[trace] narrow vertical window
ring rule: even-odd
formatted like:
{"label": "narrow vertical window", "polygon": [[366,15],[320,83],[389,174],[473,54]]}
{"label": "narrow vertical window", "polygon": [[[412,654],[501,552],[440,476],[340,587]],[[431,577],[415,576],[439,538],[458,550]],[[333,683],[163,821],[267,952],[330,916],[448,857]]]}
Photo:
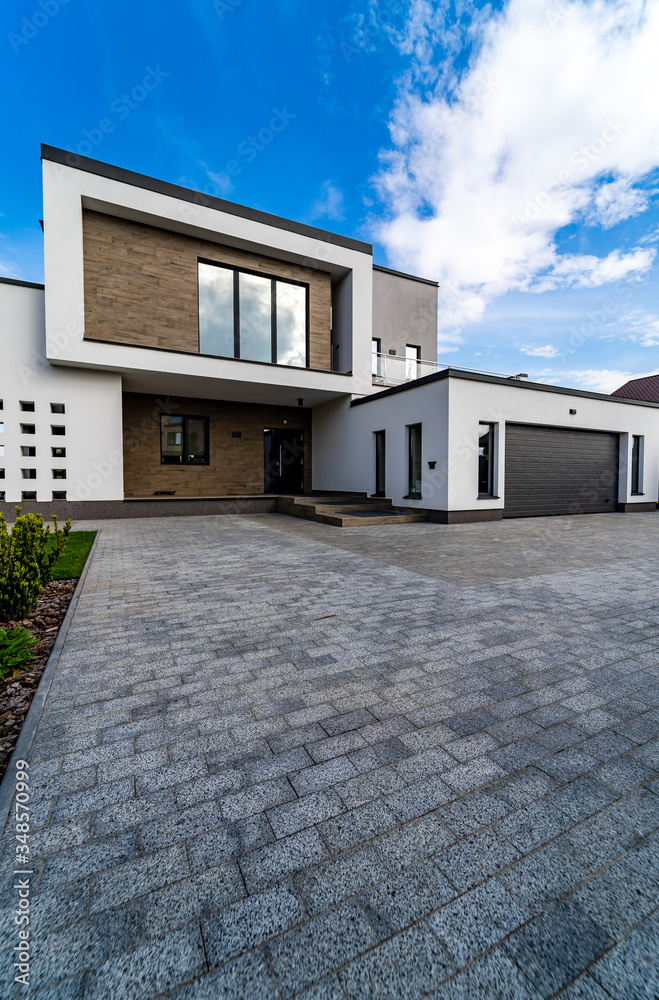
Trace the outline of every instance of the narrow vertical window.
{"label": "narrow vertical window", "polygon": [[484,423],[478,426],[478,495],[482,497],[494,496],[494,424]]}
{"label": "narrow vertical window", "polygon": [[421,458],[422,454],[422,424],[412,425],[408,428],[408,496],[411,498],[420,498],[422,486]]}
{"label": "narrow vertical window", "polygon": [[381,340],[378,338],[372,338],[372,375],[376,377],[381,377],[382,373],[381,344]]}
{"label": "narrow vertical window", "polygon": [[634,435],[632,439],[631,474],[631,494],[642,494],[642,437],[638,435]]}
{"label": "narrow vertical window", "polygon": [[374,433],[375,441],[375,496],[386,496],[386,469],[385,462],[386,440],[386,432],[382,430]]}
{"label": "narrow vertical window", "polygon": [[418,362],[420,359],[420,347],[412,345],[406,345],[406,380],[415,380],[418,376]]}

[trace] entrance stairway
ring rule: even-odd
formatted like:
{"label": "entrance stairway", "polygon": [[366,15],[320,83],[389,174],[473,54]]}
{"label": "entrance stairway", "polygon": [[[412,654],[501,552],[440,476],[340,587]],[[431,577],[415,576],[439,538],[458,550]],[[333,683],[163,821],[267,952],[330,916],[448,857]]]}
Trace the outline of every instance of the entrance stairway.
{"label": "entrance stairway", "polygon": [[421,522],[427,519],[427,511],[407,508],[393,507],[391,500],[384,498],[372,498],[365,494],[341,495],[328,494],[315,496],[279,496],[278,501],[278,513],[304,518],[325,524],[342,527],[350,527],[368,525]]}

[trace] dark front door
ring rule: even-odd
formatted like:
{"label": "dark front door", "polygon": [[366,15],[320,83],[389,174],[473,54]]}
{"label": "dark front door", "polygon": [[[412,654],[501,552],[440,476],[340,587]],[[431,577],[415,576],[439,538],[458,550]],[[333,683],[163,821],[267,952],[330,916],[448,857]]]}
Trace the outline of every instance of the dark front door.
{"label": "dark front door", "polygon": [[304,431],[290,429],[264,429],[264,487],[266,493],[299,493],[304,491],[304,476],[303,472],[304,456]]}
{"label": "dark front door", "polygon": [[504,517],[519,517],[539,515],[562,515],[616,511],[618,484],[618,435],[604,432],[525,425],[506,424]]}

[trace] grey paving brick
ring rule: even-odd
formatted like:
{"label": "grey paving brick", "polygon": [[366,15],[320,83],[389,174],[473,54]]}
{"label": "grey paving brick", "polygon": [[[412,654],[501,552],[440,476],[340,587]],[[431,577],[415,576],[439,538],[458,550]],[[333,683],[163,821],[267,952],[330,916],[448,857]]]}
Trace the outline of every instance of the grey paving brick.
{"label": "grey paving brick", "polygon": [[565,985],[601,955],[612,943],[611,939],[584,914],[569,902],[564,901],[512,935],[505,944],[506,949],[543,996],[548,997]]}
{"label": "grey paving brick", "polygon": [[358,771],[369,771],[382,766],[390,765],[411,756],[412,752],[397,736],[380,742],[373,744],[365,749],[350,753],[349,759]]}
{"label": "grey paving brick", "polygon": [[169,762],[167,752],[163,747],[155,750],[139,753],[116,760],[103,762],[98,765],[98,781],[103,782],[111,782],[123,777],[145,773],[155,769],[167,766]]}
{"label": "grey paving brick", "polygon": [[136,781],[136,790],[138,795],[144,795],[195,778],[202,778],[208,776],[208,770],[204,757],[199,757],[189,760],[183,761],[137,776]]}
{"label": "grey paving brick", "polygon": [[166,816],[159,817],[143,824],[139,828],[140,849],[142,853],[150,853],[164,847],[172,845],[197,835],[201,830],[208,831],[220,826],[223,822],[217,802],[213,801],[199,804],[186,809],[173,812]]}
{"label": "grey paving brick", "polygon": [[357,731],[353,730],[333,737],[328,737],[315,743],[306,744],[307,751],[314,762],[319,763],[363,748],[368,745],[362,736]]}
{"label": "grey paving brick", "polygon": [[488,733],[476,733],[446,743],[445,748],[458,762],[465,763],[474,758],[482,755],[496,749],[500,746],[499,742],[492,736]]}
{"label": "grey paving brick", "polygon": [[223,816],[228,821],[234,821],[263,811],[267,809],[295,799],[296,795],[287,778],[283,777],[269,781],[266,781],[224,797],[220,801]]}
{"label": "grey paving brick", "polygon": [[442,942],[455,963],[461,967],[513,932],[528,920],[529,914],[494,878],[443,906],[427,920],[429,925]]}
{"label": "grey paving brick", "polygon": [[489,784],[506,774],[503,768],[487,757],[481,757],[442,773],[442,778],[450,787],[461,794],[476,790],[478,788]]}
{"label": "grey paving brick", "polygon": [[659,966],[656,959],[659,952],[659,927],[656,920],[650,920],[644,924],[594,966],[591,971],[593,978],[613,997],[623,997],[627,1000],[652,1000],[659,995]]}
{"label": "grey paving brick", "polygon": [[95,786],[84,791],[62,796],[55,800],[51,815],[51,822],[56,822],[69,817],[78,816],[103,807],[132,799],[134,795],[134,784],[132,778],[126,778],[118,781]]}
{"label": "grey paving brick", "polygon": [[625,858],[632,866],[651,880],[655,880],[659,869],[659,834],[654,834],[633,848]]}
{"label": "grey paving brick", "polygon": [[615,760],[609,761],[594,771],[593,777],[618,793],[623,794],[656,777],[657,772],[628,756],[624,756]]}
{"label": "grey paving brick", "polygon": [[398,827],[378,838],[374,843],[375,850],[391,872],[395,873],[420,860],[428,858],[456,840],[455,836],[441,821],[437,814],[432,813]]}
{"label": "grey paving brick", "polygon": [[455,969],[442,947],[425,925],[420,924],[403,932],[352,963],[339,973],[339,978],[349,1000],[416,1000],[438,986],[450,976]]}
{"label": "grey paving brick", "polygon": [[345,806],[339,796],[331,789],[325,789],[267,811],[268,819],[277,838],[284,837],[310,826],[337,815],[345,810]]}
{"label": "grey paving brick", "polygon": [[624,823],[640,836],[644,836],[659,828],[659,796],[648,789],[639,788],[619,800],[609,808],[608,814]]}
{"label": "grey paving brick", "polygon": [[318,828],[324,842],[333,854],[356,846],[375,837],[384,832],[393,828],[396,824],[396,818],[388,808],[381,802],[374,802],[343,813],[321,823]]}
{"label": "grey paving brick", "polygon": [[339,757],[322,764],[307,768],[292,775],[290,780],[298,795],[302,796],[348,779],[358,773],[354,766],[347,757]]}
{"label": "grey paving brick", "polygon": [[293,883],[285,882],[227,906],[219,912],[202,920],[202,931],[209,967],[213,968],[245,953],[307,919],[307,914]]}
{"label": "grey paving brick", "polygon": [[513,807],[519,808],[544,795],[558,787],[559,783],[556,779],[535,767],[528,767],[523,771],[510,775],[495,785],[493,789],[497,795],[501,796]]}
{"label": "grey paving brick", "polygon": [[120,996],[126,1000],[142,1000],[146,996],[155,996],[205,972],[206,966],[201,938],[198,926],[192,925],[154,942],[140,946],[132,952],[111,959],[87,974],[85,981],[85,996],[96,1000]]}
{"label": "grey paving brick", "polygon": [[589,870],[576,859],[563,854],[555,844],[550,844],[513,865],[505,871],[499,873],[497,878],[522,905],[534,914],[540,912],[555,901],[568,894],[588,878]]}
{"label": "grey paving brick", "polygon": [[362,910],[353,899],[313,919],[271,942],[267,947],[272,967],[280,985],[282,997],[287,998],[317,982],[376,944],[377,939]]}
{"label": "grey paving brick", "polygon": [[92,876],[90,903],[90,912],[97,913],[119,904],[162,888],[189,875],[189,867],[183,845],[177,845],[129,861],[110,870],[98,872]]}
{"label": "grey paving brick", "polygon": [[659,869],[654,880],[649,880],[638,872],[625,858],[607,869],[576,892],[572,898],[575,904],[615,940],[619,940],[630,930],[644,919],[656,908],[659,897]]}
{"label": "grey paving brick", "polygon": [[148,937],[157,937],[210,913],[217,911],[242,898],[246,894],[242,879],[236,862],[230,862],[174,883],[165,888],[149,894],[143,899],[145,931]]}
{"label": "grey paving brick", "polygon": [[199,835],[187,841],[187,849],[191,872],[198,873],[216,866],[223,862],[240,856],[274,841],[272,830],[264,815],[257,815]]}
{"label": "grey paving brick", "polygon": [[559,838],[556,842],[561,849],[594,871],[625,852],[637,842],[638,837],[630,827],[620,821],[607,810],[586,820]]}
{"label": "grey paving brick", "polygon": [[298,995],[297,1000],[345,1000],[345,994],[336,976],[331,976],[326,979]]}
{"label": "grey paving brick", "polygon": [[289,877],[327,856],[327,851],[315,828],[305,830],[264,847],[243,855],[240,859],[240,866],[248,891],[252,893]]}
{"label": "grey paving brick", "polygon": [[62,759],[62,773],[87,768],[93,765],[117,760],[133,755],[133,740],[129,739],[121,742],[92,747],[64,755]]}
{"label": "grey paving brick", "polygon": [[136,831],[129,830],[52,856],[46,859],[43,866],[39,887],[41,891],[63,884],[104,869],[109,869],[136,856],[138,851]]}
{"label": "grey paving brick", "polygon": [[397,774],[407,783],[412,783],[434,775],[440,774],[450,768],[455,767],[455,760],[451,755],[439,748],[433,748],[411,756],[406,759],[396,762],[393,767]]}
{"label": "grey paving brick", "polygon": [[149,821],[161,816],[165,816],[175,810],[174,794],[173,789],[169,788],[156,793],[106,807],[97,811],[94,816],[94,837],[103,837]]}
{"label": "grey paving brick", "polygon": [[520,852],[490,828],[478,832],[437,854],[434,859],[438,866],[457,889],[464,891],[477,885],[501,869],[510,865],[520,857]]}
{"label": "grey paving brick", "polygon": [[280,733],[267,736],[267,742],[273,753],[278,754],[314,741],[325,739],[327,735],[325,729],[321,727],[320,723],[310,723],[310,724],[285,731]]}
{"label": "grey paving brick", "polygon": [[309,868],[299,873],[295,879],[306,906],[311,914],[316,914],[387,878],[389,872],[372,847],[372,845],[358,848]]}
{"label": "grey paving brick", "polygon": [[405,788],[405,782],[392,767],[383,767],[372,771],[363,773],[336,784],[335,789],[348,808],[354,808],[392,792]]}
{"label": "grey paving brick", "polygon": [[174,1000],[236,1000],[242,998],[253,1000],[280,1000],[280,996],[263,950],[259,949],[249,953],[219,969],[215,970],[168,995]]}
{"label": "grey paving brick", "polygon": [[303,769],[312,764],[313,760],[302,746],[293,749],[245,764],[251,782],[261,782]]}
{"label": "grey paving brick", "polygon": [[557,789],[546,797],[547,803],[556,806],[576,822],[585,819],[604,808],[615,800],[615,796],[612,792],[589,775],[587,775]]}
{"label": "grey paving brick", "polygon": [[213,774],[209,776],[191,780],[175,786],[175,793],[178,806],[182,808],[220,797],[229,793],[238,791],[246,786],[247,782],[244,772],[240,769],[228,769]]}
{"label": "grey paving brick", "polygon": [[412,924],[455,897],[455,889],[431,861],[425,861],[363,892],[359,897],[359,901],[371,924],[382,941]]}
{"label": "grey paving brick", "polygon": [[610,1000],[611,995],[602,988],[592,977],[589,973],[585,973],[580,976],[564,991],[560,995],[561,1000]]}
{"label": "grey paving brick", "polygon": [[654,740],[630,751],[630,757],[659,772],[659,740]]}
{"label": "grey paving brick", "polygon": [[469,968],[450,980],[431,995],[432,1000],[474,1000],[478,998],[497,1000],[540,1000],[541,995],[523,975],[517,966],[500,947],[472,964]]}
{"label": "grey paving brick", "polygon": [[322,726],[329,736],[333,736],[368,725],[376,721],[373,715],[367,709],[363,708],[348,713],[327,718],[322,721]]}
{"label": "grey paving brick", "polygon": [[535,802],[509,815],[496,825],[495,829],[513,843],[515,847],[523,853],[531,851],[564,832],[573,825],[573,820],[558,809],[557,805],[547,798]]}
{"label": "grey paving brick", "polygon": [[500,819],[511,811],[511,805],[488,788],[484,788],[452,802],[438,810],[437,814],[446,825],[458,836],[465,836],[480,828]]}
{"label": "grey paving brick", "polygon": [[514,772],[537,762],[547,755],[547,750],[531,739],[509,744],[488,753],[488,757],[506,771]]}
{"label": "grey paving brick", "polygon": [[402,823],[431,811],[456,797],[456,793],[438,777],[432,777],[415,783],[386,797],[385,801],[387,806]]}

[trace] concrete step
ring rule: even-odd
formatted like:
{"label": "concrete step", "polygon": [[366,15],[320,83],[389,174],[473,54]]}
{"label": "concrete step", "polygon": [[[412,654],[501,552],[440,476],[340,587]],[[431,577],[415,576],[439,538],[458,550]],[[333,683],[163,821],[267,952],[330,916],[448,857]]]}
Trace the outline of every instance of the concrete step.
{"label": "concrete step", "polygon": [[351,527],[367,525],[422,522],[427,519],[427,511],[407,508],[394,508],[389,498],[372,498],[362,494],[353,497],[342,495],[291,497],[280,497],[278,501],[278,511],[283,514],[305,518],[320,523],[341,527]]}

